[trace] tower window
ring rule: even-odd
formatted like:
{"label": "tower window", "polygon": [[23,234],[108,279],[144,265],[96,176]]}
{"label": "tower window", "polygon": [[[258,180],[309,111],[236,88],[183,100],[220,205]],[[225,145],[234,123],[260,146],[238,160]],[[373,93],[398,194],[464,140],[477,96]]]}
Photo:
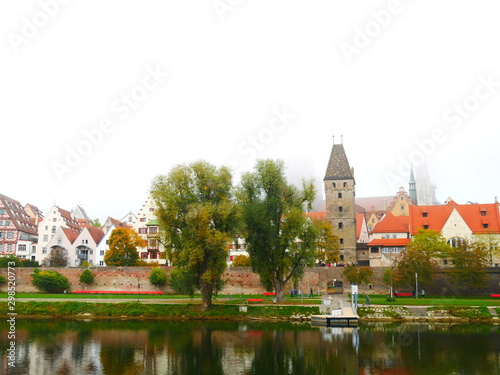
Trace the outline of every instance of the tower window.
{"label": "tower window", "polygon": [[343,207],[341,206],[339,206],[338,209],[339,212],[343,212]]}
{"label": "tower window", "polygon": [[344,182],[343,185],[344,188],[347,187],[347,182]]}
{"label": "tower window", "polygon": [[336,183],[332,183],[333,188],[336,188]]}
{"label": "tower window", "polygon": [[338,229],[343,229],[343,224],[344,223],[340,222],[338,224]]}
{"label": "tower window", "polygon": [[344,239],[343,238],[339,238],[339,242],[341,245],[344,244]]}
{"label": "tower window", "polygon": [[338,198],[342,198],[342,193],[338,193]]}

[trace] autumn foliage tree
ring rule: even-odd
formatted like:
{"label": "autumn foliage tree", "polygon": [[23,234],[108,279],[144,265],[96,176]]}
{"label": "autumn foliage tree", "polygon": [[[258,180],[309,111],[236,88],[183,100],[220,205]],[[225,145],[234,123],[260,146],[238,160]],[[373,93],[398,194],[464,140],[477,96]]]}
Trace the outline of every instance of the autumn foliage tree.
{"label": "autumn foliage tree", "polygon": [[227,167],[218,168],[206,162],[200,161],[187,165],[175,166],[168,175],[159,176],[153,181],[151,194],[157,206],[156,213],[164,239],[164,243],[170,259],[176,268],[170,275],[170,285],[179,292],[193,295],[196,290],[201,290],[203,311],[212,305],[212,297],[222,286],[222,276],[226,268],[226,262],[228,255],[228,245],[235,237],[239,221],[238,209],[233,197],[232,175]]}
{"label": "autumn foliage tree", "polygon": [[350,264],[350,265],[345,266],[342,275],[344,277],[347,279],[349,283],[357,285],[369,284],[373,276],[373,271],[371,267],[367,266],[359,266]]}
{"label": "autumn foliage tree", "polygon": [[235,256],[234,261],[233,259],[232,266],[235,267],[249,267],[251,266],[251,262],[249,257],[244,255],[237,255],[239,256]]}
{"label": "autumn foliage tree", "polygon": [[487,278],[486,268],[490,262],[489,250],[485,243],[480,241],[464,241],[459,243],[457,247],[450,247],[448,255],[452,261],[453,267],[447,271],[456,288],[470,295],[471,288],[484,288],[486,284]]}
{"label": "autumn foliage tree", "polygon": [[242,178],[242,185],[239,196],[242,207],[245,228],[244,233],[247,249],[250,255],[253,271],[259,274],[261,283],[266,289],[276,291],[276,301],[284,301],[285,284],[291,279],[296,281],[301,279],[305,267],[314,265],[318,249],[318,243],[321,238],[321,230],[304,214],[304,210],[310,209],[315,197],[315,190],[313,181],[303,181],[302,190],[288,183],[285,174],[283,161],[259,160],[256,165],[253,172],[245,173]]}
{"label": "autumn foliage tree", "polygon": [[107,266],[134,266],[139,258],[139,256],[137,248],[145,246],[144,240],[132,229],[126,228],[117,228],[112,231],[109,240],[109,250],[105,252],[104,260]]}

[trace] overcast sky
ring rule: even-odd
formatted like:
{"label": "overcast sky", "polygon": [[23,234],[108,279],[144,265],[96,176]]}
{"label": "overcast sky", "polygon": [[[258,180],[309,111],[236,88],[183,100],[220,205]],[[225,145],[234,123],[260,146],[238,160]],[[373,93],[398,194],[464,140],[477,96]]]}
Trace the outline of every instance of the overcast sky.
{"label": "overcast sky", "polygon": [[339,144],[341,135],[351,166],[355,169],[356,193],[359,197],[395,194],[400,186],[407,188],[409,162],[418,165],[425,159],[440,202],[451,196],[460,204],[470,200],[490,204],[500,192],[498,137],[500,132],[500,3],[496,0],[484,1],[382,1],[206,0],[202,1],[56,0],[0,2],[0,90],[1,156],[0,193],[47,210],[55,202],[67,210],[80,203],[91,217],[103,220],[109,215],[118,219],[130,211],[137,213],[147,196],[151,181],[157,174],[166,174],[174,165],[202,159],[217,165],[230,165],[237,173],[250,170],[258,158],[281,158],[286,162],[290,178],[313,177],[321,187],[333,141]]}

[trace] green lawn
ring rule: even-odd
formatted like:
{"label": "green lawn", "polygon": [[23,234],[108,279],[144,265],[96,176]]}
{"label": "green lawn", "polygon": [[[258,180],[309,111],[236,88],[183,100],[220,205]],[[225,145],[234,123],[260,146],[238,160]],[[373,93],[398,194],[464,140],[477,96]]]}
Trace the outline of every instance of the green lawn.
{"label": "green lawn", "polygon": [[[391,302],[387,301],[387,295],[369,295],[371,305],[419,305],[442,306],[500,306],[500,298],[482,297],[445,297],[427,296],[423,298],[398,297],[395,302]],[[364,295],[359,295],[358,304],[362,304],[365,303]]]}

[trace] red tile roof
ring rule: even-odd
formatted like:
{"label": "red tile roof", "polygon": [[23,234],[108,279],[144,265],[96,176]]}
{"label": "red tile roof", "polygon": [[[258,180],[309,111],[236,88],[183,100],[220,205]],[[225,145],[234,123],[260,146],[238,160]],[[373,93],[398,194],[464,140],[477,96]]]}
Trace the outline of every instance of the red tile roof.
{"label": "red tile roof", "polygon": [[360,237],[362,226],[362,225],[365,220],[364,214],[362,213],[357,213],[356,216],[356,238],[359,239]]}
{"label": "red tile roof", "polygon": [[369,242],[367,246],[376,246],[395,247],[404,247],[412,240],[408,238],[398,238],[394,239],[392,238],[390,239],[375,239]]}
{"label": "red tile roof", "polygon": [[61,227],[66,237],[70,242],[72,244],[74,243],[78,236],[79,236],[80,232],[69,228],[63,227]]}
{"label": "red tile roof", "polygon": [[371,233],[407,233],[409,226],[409,216],[394,216],[391,212],[387,212],[383,218],[376,224]]}
{"label": "red tile roof", "polygon": [[103,231],[99,228],[93,227],[87,227],[86,229],[88,230],[94,241],[96,245],[99,244],[99,243],[104,236],[105,235]]}
{"label": "red tile roof", "polygon": [[[500,217],[499,207],[497,203],[491,204],[475,204],[457,205],[456,209],[467,224],[473,233],[500,233]],[[484,224],[487,224],[487,228],[484,228]],[[484,217],[482,213],[482,212],[484,212]]]}
{"label": "red tile roof", "polygon": [[315,219],[326,220],[326,212],[308,212],[306,213],[311,219]]}
{"label": "red tile roof", "polygon": [[451,200],[447,205],[416,206],[411,205],[409,206],[410,226],[410,233],[413,235],[417,234],[419,229],[425,228],[424,225],[428,229],[438,231],[436,232],[441,232],[444,225],[448,219],[454,208],[457,204]]}
{"label": "red tile roof", "polygon": [[82,228],[80,226],[77,220],[74,219],[71,215],[69,211],[59,208],[57,209],[65,221],[66,225],[68,225],[68,227],[74,230],[81,231]]}

